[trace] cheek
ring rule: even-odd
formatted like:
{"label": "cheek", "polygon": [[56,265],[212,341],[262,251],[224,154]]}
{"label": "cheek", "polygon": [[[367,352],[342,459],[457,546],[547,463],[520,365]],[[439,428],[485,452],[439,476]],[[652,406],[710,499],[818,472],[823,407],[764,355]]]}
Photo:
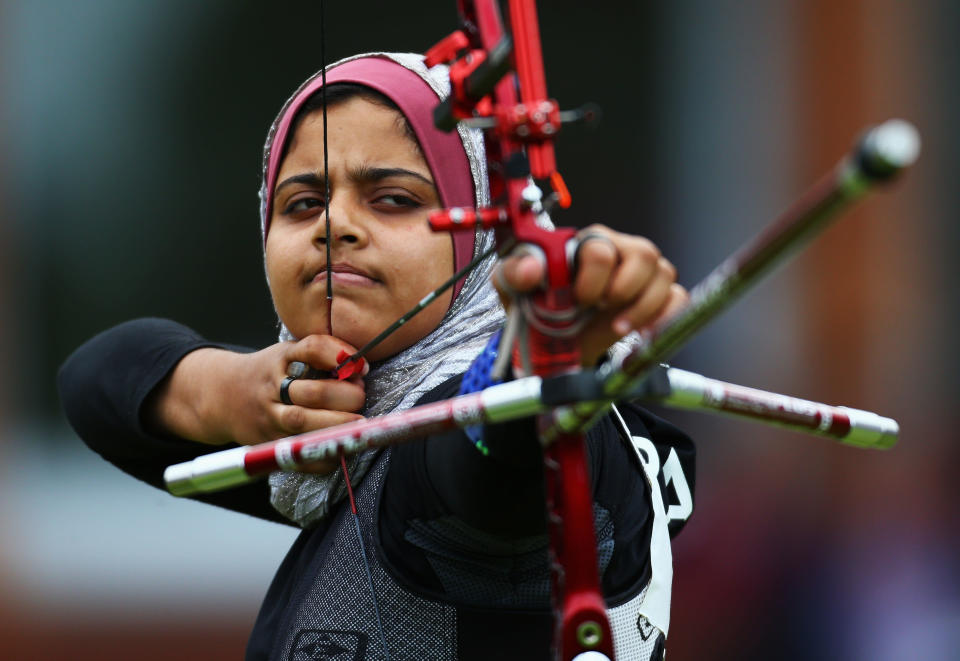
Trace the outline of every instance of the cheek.
{"label": "cheek", "polygon": [[290,278],[290,272],[292,261],[285,252],[282,239],[276,232],[271,232],[268,236],[265,248],[265,269],[271,294],[275,302],[279,305],[282,301],[284,289]]}
{"label": "cheek", "polygon": [[271,239],[269,234],[265,246],[265,255],[264,253],[266,275],[272,290],[274,282],[279,278],[278,266],[281,262],[277,253],[276,242]]}
{"label": "cheek", "polygon": [[453,273],[453,244],[451,236],[447,233],[434,233],[428,229],[425,218],[422,222],[416,224],[410,223],[403,227],[383,228],[376,235],[377,252],[382,256],[381,269],[392,276],[391,280],[397,285],[403,283],[404,297],[421,297],[438,286]]}
{"label": "cheek", "polygon": [[[388,257],[391,288],[390,300],[380,314],[382,323],[392,322],[410,309],[427,294],[437,288],[453,274],[453,244],[449,234],[437,234],[428,230],[419,232],[414,230],[401,237],[395,235],[389,245]],[[448,289],[426,308],[415,316],[370,356],[375,360],[384,358],[414,344],[434,330],[442,320],[451,303],[452,289]]]}
{"label": "cheek", "polygon": [[[451,277],[454,271],[453,246],[451,237],[447,234],[430,233],[430,236],[422,236],[417,244],[418,253],[414,262],[410,267],[409,282],[417,282],[416,289],[408,294],[413,302],[418,301],[429,292],[434,290]],[[425,320],[429,320],[426,331],[432,331],[439,323],[449,307],[452,295],[452,289],[448,289],[422,313]]]}
{"label": "cheek", "polygon": [[428,232],[417,237],[413,243],[417,263],[414,267],[419,278],[423,281],[429,282],[431,289],[438,286],[453,274],[453,242],[449,234]]}

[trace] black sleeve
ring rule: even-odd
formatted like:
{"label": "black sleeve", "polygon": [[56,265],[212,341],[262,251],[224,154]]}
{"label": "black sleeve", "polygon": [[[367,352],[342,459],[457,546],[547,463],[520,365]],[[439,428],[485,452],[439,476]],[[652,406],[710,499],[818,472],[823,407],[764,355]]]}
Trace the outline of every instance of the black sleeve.
{"label": "black sleeve", "polygon": [[[158,488],[164,489],[162,475],[167,466],[233,446],[211,446],[157,433],[144,427],[142,416],[144,404],[153,390],[159,385],[187,353],[203,347],[215,347],[249,351],[210,342],[188,328],[168,320],[148,318],[127,322],[97,335],[74,352],[61,367],[58,376],[58,387],[62,404],[70,424],[88,446],[123,471]],[[199,500],[274,521],[287,522],[269,504],[269,493],[265,481],[223,492],[198,496]]]}

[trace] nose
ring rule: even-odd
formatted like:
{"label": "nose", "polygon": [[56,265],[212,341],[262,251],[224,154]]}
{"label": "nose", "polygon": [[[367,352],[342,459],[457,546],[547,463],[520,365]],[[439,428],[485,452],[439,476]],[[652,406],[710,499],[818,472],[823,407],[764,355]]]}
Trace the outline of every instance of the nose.
{"label": "nose", "polygon": [[331,196],[330,204],[327,211],[319,215],[315,223],[314,240],[317,245],[325,246],[327,242],[327,213],[329,213],[329,219],[330,233],[333,239],[331,247],[341,244],[360,246],[366,243],[368,236],[368,231],[362,217],[362,209],[342,196],[340,201],[336,196]]}

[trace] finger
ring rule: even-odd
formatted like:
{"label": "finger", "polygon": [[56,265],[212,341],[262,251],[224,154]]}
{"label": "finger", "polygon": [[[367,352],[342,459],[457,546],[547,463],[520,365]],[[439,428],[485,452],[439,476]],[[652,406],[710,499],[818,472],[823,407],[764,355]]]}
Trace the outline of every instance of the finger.
{"label": "finger", "polygon": [[360,414],[333,410],[317,410],[294,405],[290,406],[277,404],[273,411],[276,421],[274,438],[280,438],[319,429],[323,429],[364,418]]}
{"label": "finger", "polygon": [[657,275],[661,257],[659,250],[652,242],[644,238],[621,235],[615,238],[620,256],[620,263],[613,275],[604,296],[607,306],[614,308],[630,304],[650,285],[653,278]]}
{"label": "finger", "polygon": [[577,251],[577,269],[574,286],[574,292],[577,303],[582,307],[596,306],[602,308],[606,306],[606,301],[603,296],[620,259],[618,249],[612,238],[595,230],[591,230],[583,238]]}
{"label": "finger", "polygon": [[675,275],[675,268],[666,260],[661,258],[655,273],[637,300],[616,317],[612,326],[615,332],[621,335],[650,324],[667,304],[670,298],[671,288],[674,283]]}
{"label": "finger", "polygon": [[677,283],[671,285],[668,302],[650,323],[655,325],[673,317],[688,305],[690,298],[689,294],[683,286]]}
{"label": "finger", "polygon": [[536,289],[542,282],[545,270],[541,260],[529,254],[509,257],[502,260],[498,266],[494,276],[494,284],[501,296],[511,297],[517,293],[525,293]]}
{"label": "finger", "polygon": [[358,412],[365,404],[365,392],[363,386],[347,381],[339,381],[331,379],[297,379],[288,386],[288,394],[294,405],[313,409],[324,409],[338,411]]}
{"label": "finger", "polygon": [[367,363],[363,372],[359,374],[354,374],[349,377],[345,380],[347,383],[351,383],[365,389],[365,382],[363,378],[369,370],[369,363]]}
{"label": "finger", "polygon": [[334,369],[338,366],[337,355],[344,351],[350,354],[356,353],[356,348],[340,339],[329,335],[310,335],[288,346],[284,356],[286,363],[283,367],[285,373],[288,364],[295,361],[299,361],[307,364],[316,369],[327,371]]}

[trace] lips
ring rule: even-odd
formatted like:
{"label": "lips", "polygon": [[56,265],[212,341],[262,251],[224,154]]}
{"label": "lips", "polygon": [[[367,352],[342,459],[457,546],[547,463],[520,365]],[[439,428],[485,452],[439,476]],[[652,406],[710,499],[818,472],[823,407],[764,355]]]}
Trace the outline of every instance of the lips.
{"label": "lips", "polygon": [[[333,282],[336,286],[337,284],[346,285],[371,285],[379,283],[380,281],[365,271],[350,264],[344,263],[336,263],[331,267]],[[319,282],[325,283],[327,278],[327,268],[321,268],[310,280],[311,284]]]}

